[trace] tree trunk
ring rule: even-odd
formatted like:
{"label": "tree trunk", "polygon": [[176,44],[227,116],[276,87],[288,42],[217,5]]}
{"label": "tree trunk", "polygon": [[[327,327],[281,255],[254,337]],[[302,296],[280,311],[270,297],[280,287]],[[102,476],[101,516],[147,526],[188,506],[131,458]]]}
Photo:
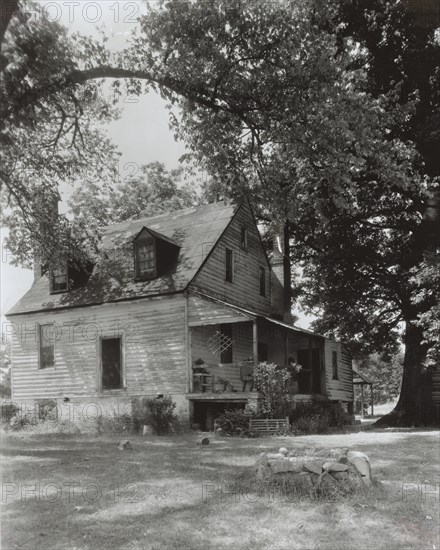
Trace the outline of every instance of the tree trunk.
{"label": "tree trunk", "polygon": [[424,369],[423,364],[427,351],[427,346],[422,344],[423,336],[421,329],[410,321],[406,321],[405,350],[403,376],[399,400],[394,410],[377,421],[373,426],[378,427],[390,427],[397,426],[406,427],[439,426],[439,415],[432,401],[432,375],[430,369]]}

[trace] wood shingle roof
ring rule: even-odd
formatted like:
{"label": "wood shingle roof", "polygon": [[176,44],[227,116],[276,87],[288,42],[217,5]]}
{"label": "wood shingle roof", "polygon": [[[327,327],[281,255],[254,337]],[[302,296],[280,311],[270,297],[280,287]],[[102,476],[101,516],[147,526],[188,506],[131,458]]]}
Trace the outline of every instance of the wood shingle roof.
{"label": "wood shingle roof", "polygon": [[[45,275],[35,282],[30,289],[8,312],[7,316],[27,313],[65,308],[80,307],[110,302],[129,300],[184,291],[194,277],[237,211],[240,206],[230,203],[219,202],[210,204],[116,224],[102,229],[102,253],[86,286],[64,293],[51,295],[49,291],[49,277]],[[177,244],[180,248],[179,256],[176,268],[172,272],[151,280],[135,282],[134,272],[133,241],[144,226],[159,238],[164,238]]]}

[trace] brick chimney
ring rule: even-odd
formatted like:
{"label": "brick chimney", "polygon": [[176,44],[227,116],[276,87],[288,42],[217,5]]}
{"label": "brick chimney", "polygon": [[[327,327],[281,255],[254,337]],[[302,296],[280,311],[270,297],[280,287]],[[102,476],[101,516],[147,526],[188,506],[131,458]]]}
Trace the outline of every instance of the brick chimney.
{"label": "brick chimney", "polygon": [[[47,270],[46,267],[45,262],[43,262],[43,255],[41,249],[41,244],[35,241],[33,255],[33,282],[38,281]],[[61,198],[58,192],[53,196],[48,199],[48,200],[52,202],[52,207],[47,210],[46,220],[41,220],[40,222],[42,230],[46,223],[49,228],[53,227],[54,220],[58,219],[59,213],[59,202]],[[43,200],[47,203],[47,199]],[[42,233],[44,234],[47,228]]]}
{"label": "brick chimney", "polygon": [[272,268],[272,304],[273,315],[288,323],[292,323],[291,302],[291,269],[289,251],[289,234],[287,224],[284,224],[277,229],[273,238],[273,256],[271,264]]}
{"label": "brick chimney", "polygon": [[38,246],[35,246],[33,254],[33,281],[34,283],[40,279],[43,274],[43,271],[41,259],[41,255]]}

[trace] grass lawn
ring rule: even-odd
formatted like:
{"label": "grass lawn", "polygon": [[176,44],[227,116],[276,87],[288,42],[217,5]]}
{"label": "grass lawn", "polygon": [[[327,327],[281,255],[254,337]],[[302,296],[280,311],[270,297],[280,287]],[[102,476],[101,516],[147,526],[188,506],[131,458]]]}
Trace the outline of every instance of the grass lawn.
{"label": "grass lawn", "polygon": [[[262,439],[216,439],[208,446],[196,446],[196,435],[157,438],[130,436],[134,451],[117,451],[118,436],[57,436],[3,435],[2,500],[2,549],[53,549],[218,548],[380,549],[417,548],[439,550],[439,431],[422,432],[364,432],[340,435],[266,438]],[[290,449],[307,445],[321,448],[352,447],[370,455],[374,475],[384,484],[366,496],[358,496],[340,502],[292,501],[280,494],[262,495],[253,484],[253,466],[259,453],[265,450],[277,451],[282,445]],[[437,485],[437,494],[426,493]]]}

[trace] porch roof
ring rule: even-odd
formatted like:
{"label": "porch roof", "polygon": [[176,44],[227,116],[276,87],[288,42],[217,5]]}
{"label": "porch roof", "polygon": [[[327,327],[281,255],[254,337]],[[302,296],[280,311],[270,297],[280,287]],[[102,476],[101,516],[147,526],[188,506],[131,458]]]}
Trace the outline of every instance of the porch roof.
{"label": "porch roof", "polygon": [[359,372],[353,368],[353,384],[362,384],[373,385],[374,383],[370,378],[363,374]]}
{"label": "porch roof", "polygon": [[[232,304],[198,291],[191,289],[192,292],[209,301],[211,301],[231,310],[243,317],[243,321],[250,320],[262,320],[285,328],[292,331],[304,333],[316,337],[325,338],[324,336],[296,326],[261,314],[246,308]],[[207,324],[205,320],[202,324]]]}

